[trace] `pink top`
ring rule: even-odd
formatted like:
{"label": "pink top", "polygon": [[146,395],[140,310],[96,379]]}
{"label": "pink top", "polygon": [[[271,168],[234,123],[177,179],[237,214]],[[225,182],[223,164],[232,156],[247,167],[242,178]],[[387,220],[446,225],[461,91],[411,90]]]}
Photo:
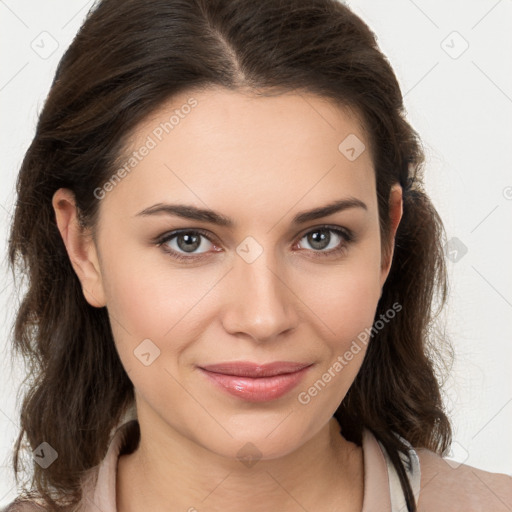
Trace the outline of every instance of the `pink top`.
{"label": "pink top", "polygon": [[[504,474],[487,472],[470,466],[447,460],[428,450],[422,449],[415,450],[410,447],[413,463],[408,475],[416,498],[419,512],[512,512],[512,477]],[[364,483],[364,494],[362,512],[406,512],[405,504],[396,472],[389,461],[385,449],[367,428],[363,435]],[[130,430],[130,425],[137,420],[133,419],[124,423],[118,428],[113,436],[103,461],[96,467],[91,469],[83,481],[83,498],[79,512],[116,512],[116,478],[118,457],[125,443]],[[17,505],[13,503],[0,512],[41,512],[41,508],[33,503],[21,503]]]}

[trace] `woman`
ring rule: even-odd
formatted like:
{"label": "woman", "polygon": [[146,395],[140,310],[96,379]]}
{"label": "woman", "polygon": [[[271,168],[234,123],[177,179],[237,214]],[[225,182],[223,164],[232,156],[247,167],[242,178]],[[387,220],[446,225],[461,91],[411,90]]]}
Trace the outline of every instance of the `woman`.
{"label": "woman", "polygon": [[13,268],[20,259],[31,282],[16,318],[14,347],[32,363],[34,381],[23,402],[14,460],[16,472],[24,434],[33,451],[34,486],[7,510],[153,511],[238,510],[328,511],[505,510],[512,504],[511,477],[444,461],[451,439],[450,422],[444,411],[427,334],[433,318],[432,301],[446,299],[442,222],[422,187],[423,154],[418,136],[406,120],[398,81],[368,27],[344,5],[334,0],[299,1],[171,0],[104,0],[95,7],[61,61],[17,182],[18,199],[8,251]]}

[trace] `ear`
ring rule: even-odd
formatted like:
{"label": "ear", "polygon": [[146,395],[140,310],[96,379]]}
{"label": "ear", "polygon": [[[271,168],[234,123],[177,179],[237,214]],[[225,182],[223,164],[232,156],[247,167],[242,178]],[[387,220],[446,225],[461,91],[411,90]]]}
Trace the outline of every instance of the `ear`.
{"label": "ear", "polygon": [[390,228],[388,240],[385,240],[383,244],[385,248],[382,253],[381,268],[381,294],[382,292],[382,288],[389,274],[393,258],[396,232],[403,213],[403,204],[402,189],[400,185],[397,183],[391,187],[389,199],[389,210]]}
{"label": "ear", "polygon": [[91,306],[102,307],[106,305],[105,297],[96,247],[92,235],[78,222],[78,213],[73,192],[68,189],[61,188],[53,194],[52,204],[55,211],[57,225],[60,232],[72,265],[82,285],[82,290],[87,301]]}

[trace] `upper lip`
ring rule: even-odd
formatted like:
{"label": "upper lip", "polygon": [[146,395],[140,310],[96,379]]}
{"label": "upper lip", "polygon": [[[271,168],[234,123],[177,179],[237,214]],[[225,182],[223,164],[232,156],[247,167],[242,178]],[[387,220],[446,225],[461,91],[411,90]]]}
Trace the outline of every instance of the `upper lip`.
{"label": "upper lip", "polygon": [[270,363],[262,364],[245,361],[239,361],[237,362],[225,362],[217,364],[206,365],[199,367],[205,370],[211,372],[234,376],[258,378],[259,377],[268,377],[297,372],[311,365],[313,363],[285,362],[278,361]]}

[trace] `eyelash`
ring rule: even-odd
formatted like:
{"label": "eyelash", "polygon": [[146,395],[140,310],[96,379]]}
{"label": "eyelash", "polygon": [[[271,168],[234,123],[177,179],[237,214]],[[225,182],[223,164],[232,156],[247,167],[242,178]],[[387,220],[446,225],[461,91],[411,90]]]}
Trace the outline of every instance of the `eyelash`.
{"label": "eyelash", "polygon": [[[343,239],[337,248],[328,251],[316,250],[310,250],[316,255],[313,257],[331,257],[342,254],[351,242],[355,241],[355,237],[352,231],[347,229],[328,225],[322,225],[309,230],[298,238],[298,242],[309,235],[321,231],[329,231],[338,235]],[[171,240],[182,234],[199,234],[203,236],[212,243],[214,243],[211,239],[208,232],[200,228],[190,229],[187,228],[174,231],[163,235],[157,238],[154,242],[158,247],[162,246]],[[185,256],[181,253],[171,249],[162,247],[162,250],[174,259],[189,262],[194,262],[207,257],[208,253],[203,253],[196,255],[191,255]]]}

